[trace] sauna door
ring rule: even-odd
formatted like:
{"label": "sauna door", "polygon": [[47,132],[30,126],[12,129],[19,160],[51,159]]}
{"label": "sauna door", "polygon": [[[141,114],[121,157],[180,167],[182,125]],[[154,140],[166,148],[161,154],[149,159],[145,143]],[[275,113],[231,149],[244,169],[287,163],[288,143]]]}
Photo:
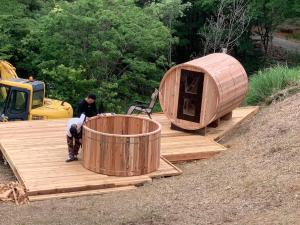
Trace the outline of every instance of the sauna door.
{"label": "sauna door", "polygon": [[198,123],[200,122],[200,116],[202,100],[203,85],[204,79],[204,73],[191,71],[181,69],[180,81],[179,96],[178,103],[177,118],[180,119]]}

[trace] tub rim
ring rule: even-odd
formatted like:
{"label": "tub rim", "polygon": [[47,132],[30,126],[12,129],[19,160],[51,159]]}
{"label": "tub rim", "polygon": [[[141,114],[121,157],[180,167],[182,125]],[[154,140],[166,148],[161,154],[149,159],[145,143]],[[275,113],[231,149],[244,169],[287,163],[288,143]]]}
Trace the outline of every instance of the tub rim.
{"label": "tub rim", "polygon": [[132,138],[146,136],[154,135],[161,132],[161,128],[162,128],[161,124],[154,120],[144,117],[130,115],[120,114],[116,114],[112,115],[98,115],[90,118],[87,120],[91,120],[96,119],[100,117],[128,117],[137,118],[141,120],[147,120],[154,123],[158,126],[158,128],[151,132],[138,134],[124,134],[126,135],[120,134],[114,134],[97,131],[88,127],[87,128],[86,122],[83,126],[83,128],[93,133],[102,135],[106,136],[115,137],[128,138]]}

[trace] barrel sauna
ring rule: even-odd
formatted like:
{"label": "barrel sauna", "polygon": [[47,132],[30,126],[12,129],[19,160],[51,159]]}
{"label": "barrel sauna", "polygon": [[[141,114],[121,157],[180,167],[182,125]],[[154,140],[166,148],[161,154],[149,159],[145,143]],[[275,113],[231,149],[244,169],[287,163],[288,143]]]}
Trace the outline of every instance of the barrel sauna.
{"label": "barrel sauna", "polygon": [[221,53],[214,53],[173,67],[166,72],[160,84],[160,103],[164,114],[168,117],[172,124],[179,128],[187,130],[198,130],[207,127],[208,125],[222,117],[227,116],[237,107],[241,104],[247,92],[248,84],[248,77],[243,67],[236,59],[229,55]]}
{"label": "barrel sauna", "polygon": [[160,163],[161,124],[147,118],[128,115],[112,115],[110,116],[99,116],[89,119],[83,127],[83,166],[88,169],[95,172],[107,175],[118,176],[133,176],[146,174],[158,170]]}

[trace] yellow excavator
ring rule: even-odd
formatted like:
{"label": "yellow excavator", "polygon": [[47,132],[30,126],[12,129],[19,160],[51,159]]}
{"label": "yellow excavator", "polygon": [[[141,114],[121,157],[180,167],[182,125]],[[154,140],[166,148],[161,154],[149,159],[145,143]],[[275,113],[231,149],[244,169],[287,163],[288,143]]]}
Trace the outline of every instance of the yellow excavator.
{"label": "yellow excavator", "polygon": [[62,101],[46,98],[45,97],[45,82],[35,80],[31,77],[28,79],[24,79],[18,78],[15,68],[8,62],[0,59],[0,121],[2,122],[20,120],[41,120],[48,119],[69,118],[73,116],[73,111],[72,107],[69,103]]}

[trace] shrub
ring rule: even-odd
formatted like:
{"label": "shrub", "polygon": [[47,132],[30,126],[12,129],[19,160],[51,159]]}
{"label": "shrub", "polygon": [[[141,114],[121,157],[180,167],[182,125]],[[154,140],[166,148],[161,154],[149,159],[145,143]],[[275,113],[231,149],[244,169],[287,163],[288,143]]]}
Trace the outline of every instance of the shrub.
{"label": "shrub", "polygon": [[260,71],[256,74],[250,77],[248,93],[246,97],[246,103],[249,105],[256,105],[260,103],[265,102],[269,97],[282,90],[290,86],[295,86],[299,84],[300,78],[300,68],[289,68],[286,66],[275,66],[277,67],[267,69]]}

